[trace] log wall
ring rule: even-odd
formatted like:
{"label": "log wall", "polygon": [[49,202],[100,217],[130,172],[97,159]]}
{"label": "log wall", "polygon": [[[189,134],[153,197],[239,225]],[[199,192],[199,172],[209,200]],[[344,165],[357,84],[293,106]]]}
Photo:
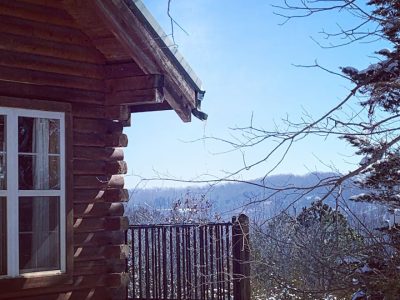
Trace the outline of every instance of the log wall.
{"label": "log wall", "polygon": [[72,127],[67,129],[70,136],[71,160],[71,169],[67,170],[71,183],[72,190],[68,191],[70,204],[73,209],[73,220],[71,226],[73,241],[73,263],[69,281],[51,284],[50,278],[36,279],[31,285],[29,279],[14,285],[14,279],[0,279],[0,299],[123,299],[125,295],[125,257],[127,250],[124,244],[124,230],[128,227],[127,219],[123,217],[124,209],[122,202],[128,200],[122,175],[126,173],[127,168],[121,148],[127,146],[127,138],[123,133],[123,127],[129,123],[129,113],[126,107],[105,107],[107,62],[102,53],[94,47],[91,40],[78,27],[73,18],[54,1],[32,1],[0,0],[0,105],[6,101],[29,101],[44,100],[50,103],[70,103]]}

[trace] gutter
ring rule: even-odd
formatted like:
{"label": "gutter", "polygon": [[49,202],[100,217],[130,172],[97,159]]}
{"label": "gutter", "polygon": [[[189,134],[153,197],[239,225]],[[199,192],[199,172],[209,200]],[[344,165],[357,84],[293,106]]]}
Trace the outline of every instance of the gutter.
{"label": "gutter", "polygon": [[202,88],[202,84],[201,81],[190,66],[179,52],[176,47],[171,47],[172,43],[171,39],[167,35],[145,6],[141,0],[124,0],[129,9],[141,20],[143,24],[149,31],[160,48],[171,61],[174,66],[181,74],[187,82],[188,82],[195,92],[195,108],[192,109],[192,115],[203,121],[207,119],[208,115],[201,111],[201,102],[203,101],[205,92]]}

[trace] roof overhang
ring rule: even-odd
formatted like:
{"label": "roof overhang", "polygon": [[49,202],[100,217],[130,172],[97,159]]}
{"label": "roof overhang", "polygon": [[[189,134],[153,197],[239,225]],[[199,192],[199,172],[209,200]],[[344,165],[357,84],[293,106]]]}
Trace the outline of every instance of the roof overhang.
{"label": "roof overhang", "polygon": [[[141,81],[134,77],[130,79],[132,84],[139,85],[140,91],[133,88],[129,91],[117,90],[105,101],[116,101],[115,98],[124,99],[124,96],[138,100],[131,107],[132,112],[141,111],[149,105],[149,110],[162,110],[168,106],[162,102],[166,101],[186,123],[190,121],[192,114],[201,119],[206,119],[207,115],[200,111],[200,106],[204,93],[201,87],[201,82],[190,67],[179,53],[175,47],[171,47],[172,43],[148,11],[140,0],[112,0],[108,1],[98,0],[93,0],[96,11],[102,18],[121,45],[125,49],[147,77],[143,77]],[[154,106],[149,103],[140,103],[141,96],[145,99],[152,99]],[[115,80],[110,84],[115,88],[124,84]],[[140,93],[148,93],[146,97]],[[118,92],[120,97],[115,97]],[[137,103],[142,105],[138,108]]]}

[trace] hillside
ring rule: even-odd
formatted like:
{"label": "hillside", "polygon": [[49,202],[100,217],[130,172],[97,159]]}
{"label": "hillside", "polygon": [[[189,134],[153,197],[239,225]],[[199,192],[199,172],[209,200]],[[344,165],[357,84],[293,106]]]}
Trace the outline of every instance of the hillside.
{"label": "hillside", "polygon": [[[224,220],[229,220],[233,215],[244,212],[251,216],[255,217],[268,218],[285,209],[291,213],[298,213],[301,209],[325,194],[325,190],[321,188],[316,189],[306,195],[302,195],[292,190],[284,190],[275,195],[272,195],[273,191],[256,186],[254,183],[260,183],[260,180],[255,180],[249,183],[224,183],[211,187],[189,187],[176,189],[168,188],[162,188],[140,189],[130,191],[130,200],[127,205],[127,211],[141,207],[146,207],[154,210],[163,211],[171,209],[174,202],[187,197],[194,198],[198,198],[202,195],[211,202],[213,212],[221,216]],[[368,220],[368,223],[376,224],[380,224],[386,219],[390,218],[384,207],[379,206],[372,204],[356,202],[348,200],[352,196],[363,192],[349,182],[343,190],[343,200],[340,204],[342,210],[352,219],[355,215],[362,220]],[[291,175],[277,175],[268,177],[266,182],[269,187],[277,188],[288,187],[305,187],[314,185],[319,179],[328,177],[334,175],[333,173],[312,173],[301,176]],[[332,196],[326,198],[326,203],[332,206],[336,204]]]}

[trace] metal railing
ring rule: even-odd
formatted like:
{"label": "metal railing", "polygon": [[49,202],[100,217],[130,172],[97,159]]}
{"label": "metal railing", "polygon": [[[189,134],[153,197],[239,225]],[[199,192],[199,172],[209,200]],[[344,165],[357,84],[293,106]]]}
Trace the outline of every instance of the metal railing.
{"label": "metal railing", "polygon": [[240,297],[234,297],[235,289],[243,278],[242,274],[233,274],[233,269],[237,273],[241,272],[240,261],[236,258],[243,250],[243,239],[238,239],[238,232],[242,232],[242,225],[237,222],[228,223],[183,224],[130,225],[126,235],[127,243],[130,247],[130,253],[127,265],[127,269],[130,279],[127,293],[128,299],[183,299],[222,300],[239,299]]}

